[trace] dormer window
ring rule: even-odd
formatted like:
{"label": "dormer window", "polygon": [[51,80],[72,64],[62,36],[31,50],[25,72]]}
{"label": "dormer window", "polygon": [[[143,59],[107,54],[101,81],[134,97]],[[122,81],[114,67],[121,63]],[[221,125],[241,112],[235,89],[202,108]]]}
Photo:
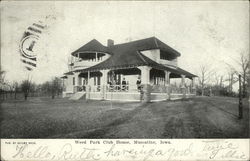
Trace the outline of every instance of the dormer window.
{"label": "dormer window", "polygon": [[176,57],[176,56],[172,54],[162,51],[160,51],[160,59],[165,60],[171,61],[177,58]]}
{"label": "dormer window", "polygon": [[162,54],[160,54],[160,59],[166,60],[170,60],[169,59],[166,55]]}

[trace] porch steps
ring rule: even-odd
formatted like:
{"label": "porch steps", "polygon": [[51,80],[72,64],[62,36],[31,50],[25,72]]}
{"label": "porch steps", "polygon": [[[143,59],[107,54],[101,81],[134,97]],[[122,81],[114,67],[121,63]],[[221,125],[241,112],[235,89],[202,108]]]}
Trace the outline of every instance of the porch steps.
{"label": "porch steps", "polygon": [[69,99],[70,100],[74,100],[85,99],[86,97],[86,92],[76,92],[78,93],[74,93]]}

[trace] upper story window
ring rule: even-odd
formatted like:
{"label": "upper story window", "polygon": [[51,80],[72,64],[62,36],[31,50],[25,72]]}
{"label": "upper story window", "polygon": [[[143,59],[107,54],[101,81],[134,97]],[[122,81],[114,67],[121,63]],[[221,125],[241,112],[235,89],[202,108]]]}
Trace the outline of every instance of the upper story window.
{"label": "upper story window", "polygon": [[172,54],[171,54],[161,51],[160,54],[160,59],[165,60],[171,61],[177,58],[176,57],[176,56]]}
{"label": "upper story window", "polygon": [[160,59],[167,60],[169,60],[167,56],[163,54],[160,54]]}

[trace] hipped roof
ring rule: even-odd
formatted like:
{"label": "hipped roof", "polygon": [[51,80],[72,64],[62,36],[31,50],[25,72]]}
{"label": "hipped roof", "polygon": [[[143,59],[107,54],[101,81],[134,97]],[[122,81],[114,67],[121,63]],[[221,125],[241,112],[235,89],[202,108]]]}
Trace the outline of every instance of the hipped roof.
{"label": "hipped roof", "polygon": [[174,54],[174,55],[178,56],[182,55],[180,53],[161,41],[155,37],[151,37],[149,38],[143,39],[129,42],[127,43],[113,45],[108,47],[103,45],[98,41],[95,39],[92,40],[75,51],[71,53],[74,57],[77,53],[93,51],[100,52],[106,52],[111,54],[115,54],[123,52],[125,48],[125,50],[130,48],[132,50],[136,51],[140,51],[154,49],[161,49],[161,50],[166,52],[169,54]]}
{"label": "hipped roof", "polygon": [[92,40],[75,51],[73,52],[72,53],[73,56],[76,56],[77,53],[84,52],[89,52],[89,51],[93,52],[97,51],[95,52],[103,52],[107,53],[108,52],[108,48],[107,47],[102,45],[100,42],[95,39]]}
{"label": "hipped roof", "polygon": [[143,55],[140,51],[155,49],[159,49],[169,54],[173,54],[180,57],[180,53],[175,50],[164,43],[162,42],[158,39],[154,37],[149,38],[130,42],[121,44],[114,45],[109,47],[104,46],[96,40],[95,39],[91,41],[74,52],[72,54],[79,52],[90,51],[95,51],[93,50],[105,52],[111,54],[111,57],[104,61],[96,65],[80,70],[74,70],[77,71],[83,72],[92,71],[97,71],[105,69],[119,69],[131,67],[145,66],[150,66],[154,68],[162,70],[166,70],[179,75],[183,74],[190,78],[196,76],[178,67],[174,68],[160,64],[159,64],[147,57]]}

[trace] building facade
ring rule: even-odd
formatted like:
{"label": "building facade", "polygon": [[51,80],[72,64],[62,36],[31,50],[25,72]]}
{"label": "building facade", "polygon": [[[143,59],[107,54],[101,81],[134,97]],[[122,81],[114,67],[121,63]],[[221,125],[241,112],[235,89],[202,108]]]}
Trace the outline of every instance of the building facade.
{"label": "building facade", "polygon": [[[78,98],[83,97],[87,99],[108,100],[139,101],[143,101],[147,102],[154,101],[159,101],[169,99],[176,99],[186,97],[191,97],[195,96],[195,91],[194,80],[196,76],[178,67],[178,58],[181,54],[155,37],[119,44],[114,44],[114,41],[109,39],[107,42],[107,46],[102,45],[101,43],[94,39],[72,53],[72,60],[70,63],[70,71],[64,74],[63,78],[64,82],[64,89],[63,96],[65,97]],[[175,78],[181,78],[181,85],[177,87],[170,84],[171,80]],[[188,86],[186,85],[185,80],[190,79],[192,83]]]}

